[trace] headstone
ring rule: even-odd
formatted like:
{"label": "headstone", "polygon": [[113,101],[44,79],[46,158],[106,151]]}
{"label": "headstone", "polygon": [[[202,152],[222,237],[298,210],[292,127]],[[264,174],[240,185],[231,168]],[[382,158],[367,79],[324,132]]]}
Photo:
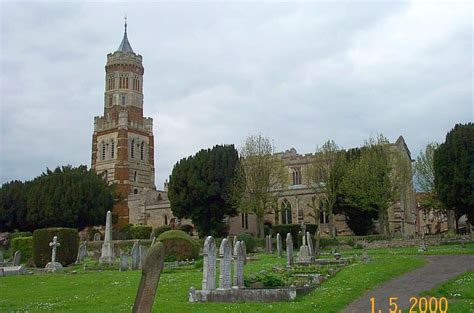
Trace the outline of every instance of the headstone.
{"label": "headstone", "polygon": [[365,249],[363,252],[362,259],[363,263],[367,263],[366,264],[370,262],[371,260],[371,259],[368,255],[367,251]]}
{"label": "headstone", "polygon": [[151,246],[153,246],[154,245],[156,241],[156,237],[154,236],[153,235]]}
{"label": "headstone", "polygon": [[[13,266],[20,266],[21,260],[21,251],[17,251],[14,253],[13,262]],[[55,248],[53,248],[54,250],[53,254],[54,253],[53,257],[55,258],[56,253]],[[56,236],[53,238],[57,238]],[[50,245],[51,247],[51,244]]]}
{"label": "headstone", "polygon": [[308,245],[309,253],[310,255],[314,255],[313,244],[313,240],[311,235],[308,231],[306,234],[306,238]]}
{"label": "headstone", "polygon": [[237,242],[237,236],[234,235],[233,240],[232,248],[233,246],[234,248]]}
{"label": "headstone", "polygon": [[142,245],[139,245],[139,263],[138,268],[141,269],[142,269],[146,258],[147,253],[147,249],[146,246]]}
{"label": "headstone", "polygon": [[219,289],[230,289],[231,287],[231,270],[232,254],[230,244],[230,243],[226,238],[222,240],[220,250],[224,251],[223,252],[223,255],[221,259],[220,265],[219,284]]}
{"label": "headstone", "polygon": [[303,264],[310,264],[314,261],[314,257],[310,254],[310,251],[308,245],[306,245],[306,239],[307,233],[303,232],[306,228],[303,222],[302,225],[302,230],[303,228],[302,235],[302,244],[300,247],[298,256],[296,260],[296,263]]}
{"label": "headstone", "polygon": [[128,253],[122,252],[120,256],[120,265],[119,270],[121,271],[125,271],[129,269],[128,262],[128,257],[129,259]]}
{"label": "headstone", "polygon": [[86,241],[85,241],[79,245],[77,258],[75,263],[77,264],[83,262],[84,260],[87,256],[87,250]]}
{"label": "headstone", "polygon": [[243,253],[243,259],[244,265],[247,264],[247,252],[246,245],[245,241],[241,241],[241,246]]}
{"label": "headstone", "polygon": [[95,233],[94,236],[93,240],[96,241],[100,241],[101,239],[101,234],[99,233]]}
{"label": "headstone", "polygon": [[137,270],[139,266],[140,261],[139,244],[139,240],[136,240],[133,245],[132,247],[131,256],[132,260],[131,265],[131,269],[133,270]]}
{"label": "headstone", "polygon": [[269,253],[272,254],[273,252],[272,237],[271,235],[268,235],[268,239]]}
{"label": "headstone", "polygon": [[57,262],[56,261],[56,250],[60,245],[59,241],[58,243],[57,240],[57,236],[53,236],[53,241],[49,243],[49,246],[52,247],[52,255],[51,262],[48,262],[45,267],[45,270],[48,272],[52,272],[61,271],[63,267],[62,267],[61,263]]}
{"label": "headstone", "polygon": [[319,258],[320,250],[320,240],[321,238],[320,233],[320,229],[318,228],[316,232],[315,241],[314,254],[315,258]]}
{"label": "headstone", "polygon": [[208,236],[205,241],[203,251],[203,271],[202,290],[211,290],[216,289],[216,246],[214,238],[212,236]]}
{"label": "headstone", "polygon": [[280,233],[277,233],[276,237],[277,253],[278,258],[281,258],[282,256],[282,244],[281,237]]}
{"label": "headstone", "polygon": [[234,246],[234,286],[238,288],[240,288],[244,287],[244,275],[243,270],[244,268],[243,253],[240,240],[239,242],[238,240]]}
{"label": "headstone", "polygon": [[286,242],[287,260],[287,266],[290,267],[293,263],[293,243],[291,233],[287,233]]}
{"label": "headstone", "polygon": [[151,247],[149,253],[147,254],[143,264],[142,275],[132,311],[134,313],[151,313],[160,277],[164,264],[165,251],[162,243],[159,242]]}
{"label": "headstone", "polygon": [[112,215],[111,211],[108,211],[106,217],[105,235],[103,244],[102,245],[101,256],[99,260],[99,263],[108,263],[110,266],[114,261],[115,257],[114,256],[112,238]]}

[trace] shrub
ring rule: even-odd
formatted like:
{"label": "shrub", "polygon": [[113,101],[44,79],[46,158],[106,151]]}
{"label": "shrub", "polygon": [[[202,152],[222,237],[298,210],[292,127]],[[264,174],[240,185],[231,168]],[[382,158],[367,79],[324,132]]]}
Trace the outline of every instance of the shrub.
{"label": "shrub", "polygon": [[244,241],[246,246],[247,252],[248,253],[253,253],[256,245],[256,241],[254,237],[250,234],[246,233],[241,233],[237,238],[238,241]]}
{"label": "shrub", "polygon": [[194,229],[192,225],[182,225],[181,227],[180,225],[180,230],[181,230],[187,233],[191,236],[193,235],[193,229]]}
{"label": "shrub", "polygon": [[161,226],[157,228],[152,232],[154,232],[154,236],[157,237],[158,237],[163,233],[167,231],[172,230],[171,226],[167,225],[162,225],[164,226]]}
{"label": "shrub", "polygon": [[14,238],[25,237],[31,237],[32,235],[32,233],[28,231],[24,232],[14,232],[10,234],[10,240],[13,240]]}
{"label": "shrub", "polygon": [[41,229],[35,230],[33,234],[33,255],[35,263],[37,267],[44,267],[47,263],[51,261],[51,248],[49,245],[55,235],[58,237],[58,241],[60,245],[57,249],[57,261],[63,265],[66,266],[75,262],[79,244],[79,238],[77,229],[69,228],[45,228]]}
{"label": "shrub", "polygon": [[20,251],[21,253],[21,262],[24,263],[28,261],[33,255],[33,239],[32,235],[27,237],[15,237],[15,238],[11,240],[11,249],[13,253],[16,251]]}
{"label": "shrub", "polygon": [[143,225],[135,225],[130,227],[130,232],[132,239],[149,239],[152,231],[152,227],[151,226]]}
{"label": "shrub", "polygon": [[171,230],[163,233],[156,239],[162,242],[165,249],[166,259],[170,260],[174,259],[179,261],[189,259],[197,259],[199,252],[199,248],[198,243],[191,238],[188,234],[180,230]]}
{"label": "shrub", "polygon": [[339,241],[335,238],[321,238],[320,241],[320,247],[323,248],[331,246],[337,246],[339,245]]}

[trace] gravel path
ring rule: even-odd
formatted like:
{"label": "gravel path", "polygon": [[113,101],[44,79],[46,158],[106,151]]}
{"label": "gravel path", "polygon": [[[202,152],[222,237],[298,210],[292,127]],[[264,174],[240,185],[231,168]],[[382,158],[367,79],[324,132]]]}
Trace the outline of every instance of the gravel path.
{"label": "gravel path", "polygon": [[368,292],[360,298],[352,303],[343,310],[344,313],[360,313],[371,312],[370,298],[374,296],[376,312],[380,309],[383,312],[389,312],[389,297],[398,297],[396,303],[400,309],[408,309],[410,306],[410,297],[417,296],[420,292],[430,290],[442,283],[469,270],[474,269],[474,255],[447,255],[445,256],[425,256],[429,263],[423,267],[402,275],[391,280]]}

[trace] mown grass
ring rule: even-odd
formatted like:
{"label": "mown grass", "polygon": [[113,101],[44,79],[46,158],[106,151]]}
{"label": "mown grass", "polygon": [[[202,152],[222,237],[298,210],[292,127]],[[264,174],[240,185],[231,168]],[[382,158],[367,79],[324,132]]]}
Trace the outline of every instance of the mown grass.
{"label": "mown grass", "polygon": [[[190,268],[175,270],[167,270],[162,274],[153,312],[248,312],[252,311],[259,312],[313,311],[320,312],[337,312],[368,290],[381,283],[394,277],[423,265],[425,260],[415,256],[389,255],[376,255],[370,264],[354,263],[345,268],[334,277],[309,294],[294,301],[269,304],[255,303],[238,303],[232,304],[206,303],[192,304],[188,302],[188,289],[192,286],[199,288],[203,273],[199,270]],[[118,272],[114,271],[89,272],[76,267],[77,273],[67,273],[50,275],[40,274],[28,276],[6,277],[0,279],[0,312],[18,311],[23,312],[129,312],[133,304],[141,273],[137,271]],[[259,255],[260,260],[248,263],[245,268],[246,275],[276,266],[285,264],[285,258],[276,258],[275,256]]]}

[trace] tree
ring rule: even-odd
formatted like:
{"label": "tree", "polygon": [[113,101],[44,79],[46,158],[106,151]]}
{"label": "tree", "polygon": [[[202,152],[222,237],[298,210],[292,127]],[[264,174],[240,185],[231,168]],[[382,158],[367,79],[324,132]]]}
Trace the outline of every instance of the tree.
{"label": "tree", "polygon": [[264,216],[268,207],[274,206],[277,195],[277,191],[282,189],[283,185],[287,182],[287,177],[282,160],[277,156],[274,155],[275,150],[269,138],[266,138],[261,135],[247,137],[241,149],[240,170],[240,178],[241,187],[235,189],[244,191],[239,202],[239,206],[242,212],[251,212],[255,214],[257,219],[257,232],[259,237],[263,238],[264,234],[263,226]]}
{"label": "tree", "polygon": [[320,203],[328,215],[329,223],[329,232],[331,237],[335,237],[334,216],[334,209],[339,192],[340,194],[341,184],[344,173],[344,152],[336,145],[334,141],[328,140],[322,147],[318,148],[311,163],[307,168],[307,176],[308,181],[307,185],[317,193],[320,193],[319,201],[313,196],[311,206],[315,212],[316,220],[319,227],[319,218],[321,206]]}
{"label": "tree", "polygon": [[226,233],[224,218],[230,216],[234,216],[237,212],[236,206],[230,196],[230,191],[237,173],[237,169],[239,162],[238,152],[233,145],[223,145],[200,151],[193,156],[181,160],[174,166],[170,180],[168,194],[173,214],[179,218],[190,218],[195,226],[200,235],[204,236],[208,235],[221,236]]}
{"label": "tree", "polygon": [[27,211],[27,202],[26,204],[29,183],[24,183],[20,181],[11,181],[11,182],[3,184],[0,190],[0,231],[12,231],[16,229],[29,230],[29,226],[26,219]]}
{"label": "tree", "polygon": [[458,124],[446,135],[445,142],[440,145],[434,154],[434,180],[435,190],[441,202],[448,208],[454,208],[457,228],[459,218],[466,213],[470,224],[474,223],[474,123]]}

